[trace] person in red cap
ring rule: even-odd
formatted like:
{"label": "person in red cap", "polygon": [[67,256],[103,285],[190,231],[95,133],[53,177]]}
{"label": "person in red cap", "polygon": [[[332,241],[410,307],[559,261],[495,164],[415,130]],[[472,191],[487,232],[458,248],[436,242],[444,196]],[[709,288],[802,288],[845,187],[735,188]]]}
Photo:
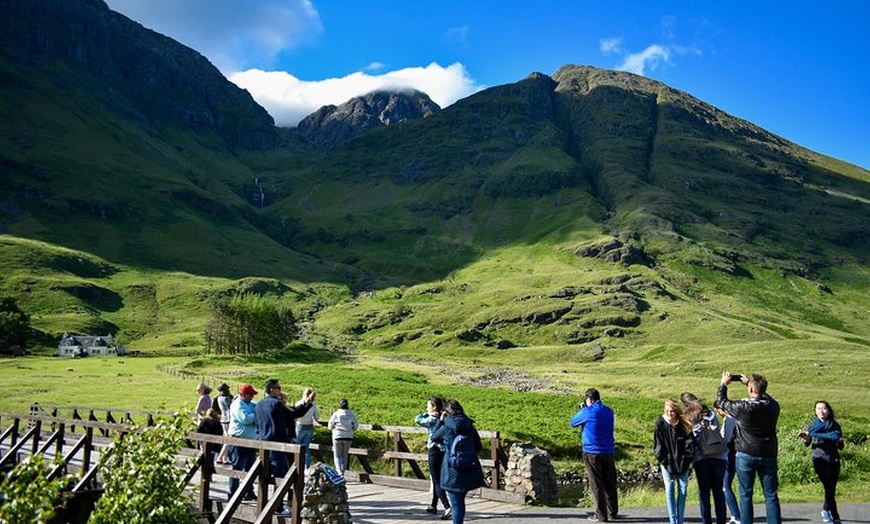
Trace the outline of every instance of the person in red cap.
{"label": "person in red cap", "polygon": [[[233,401],[230,407],[229,435],[234,438],[257,439],[257,433],[254,397],[258,392],[249,384],[244,384],[239,389],[239,394]],[[252,448],[229,446],[228,454],[234,470],[247,471],[253,466],[256,458],[256,451]],[[232,497],[239,484],[239,478],[230,477],[228,487],[229,491],[228,499]],[[243,496],[243,500],[254,500],[255,496],[252,487]]]}

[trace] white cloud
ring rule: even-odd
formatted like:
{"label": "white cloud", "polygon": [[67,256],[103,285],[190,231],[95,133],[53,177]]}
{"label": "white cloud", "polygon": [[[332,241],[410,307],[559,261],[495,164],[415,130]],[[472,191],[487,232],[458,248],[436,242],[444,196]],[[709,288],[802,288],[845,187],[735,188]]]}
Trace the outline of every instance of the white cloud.
{"label": "white cloud", "polygon": [[149,28],[166,35],[200,52],[223,72],[243,69],[255,64],[272,63],[282,51],[293,48],[322,34],[323,28],[318,14],[309,0],[242,0],[226,1],[204,0],[105,0],[110,8],[117,11]]}
{"label": "white cloud", "polygon": [[617,69],[633,73],[644,76],[646,68],[655,69],[660,63],[670,63],[670,52],[668,48],[654,43],[639,53],[633,53],[626,55],[622,62]]}
{"label": "white cloud", "polygon": [[618,53],[622,51],[621,48],[622,38],[617,37],[613,37],[600,40],[599,45],[600,51],[605,54]]}
{"label": "white cloud", "polygon": [[470,77],[462,64],[456,63],[444,68],[435,62],[427,66],[407,68],[378,75],[356,72],[341,78],[334,78],[316,81],[303,81],[286,72],[252,69],[230,74],[229,79],[240,87],[248,90],[256,101],[264,107],[275,120],[277,125],[284,127],[293,127],[304,117],[325,105],[338,105],[352,98],[375,90],[386,89],[398,90],[412,88],[426,93],[442,108],[485,87],[477,84]]}

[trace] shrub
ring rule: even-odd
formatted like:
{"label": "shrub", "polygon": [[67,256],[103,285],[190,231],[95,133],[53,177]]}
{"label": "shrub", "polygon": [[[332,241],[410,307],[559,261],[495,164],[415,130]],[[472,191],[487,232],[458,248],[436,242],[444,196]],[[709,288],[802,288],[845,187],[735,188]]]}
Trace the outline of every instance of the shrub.
{"label": "shrub", "polygon": [[98,502],[89,520],[89,524],[113,524],[122,522],[126,524],[194,524],[198,521],[192,514],[193,502],[190,494],[185,494],[181,483],[186,471],[176,465],[176,455],[183,445],[191,422],[180,416],[173,419],[160,421],[154,426],[122,435],[101,455],[99,471],[104,481],[105,492]]}
{"label": "shrub", "polygon": [[54,517],[55,511],[62,501],[62,492],[69,483],[69,477],[63,477],[53,480],[46,480],[46,468],[44,464],[44,457],[40,454],[28,458],[14,467],[10,472],[0,479],[0,523],[9,523],[28,522],[44,524],[48,522]]}

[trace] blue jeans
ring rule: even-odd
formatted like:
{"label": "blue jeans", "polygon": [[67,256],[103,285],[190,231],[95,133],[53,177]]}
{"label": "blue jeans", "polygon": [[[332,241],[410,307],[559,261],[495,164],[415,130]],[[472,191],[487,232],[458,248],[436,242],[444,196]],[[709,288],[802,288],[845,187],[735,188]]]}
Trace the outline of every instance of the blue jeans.
{"label": "blue jeans", "polygon": [[740,520],[740,512],[738,502],[732,487],[734,478],[736,473],[736,458],[733,450],[729,455],[728,465],[726,471],[723,481],[723,489],[726,503],[732,515],[738,520]]}
{"label": "blue jeans", "polygon": [[310,467],[311,457],[309,446],[313,439],[314,435],[314,431],[313,426],[309,427],[304,427],[297,426],[295,442],[304,448],[305,458],[305,464],[306,468]]}
{"label": "blue jeans", "polygon": [[672,474],[667,471],[664,466],[661,466],[661,471],[665,487],[667,507],[668,511],[670,524],[684,524],[684,519],[689,475],[689,471],[679,474]]}
{"label": "blue jeans", "polygon": [[694,462],[694,465],[699,492],[699,501],[702,524],[712,524],[713,520],[711,513],[710,498],[712,494],[717,524],[725,524],[727,517],[726,504],[722,485],[727,466],[727,461],[716,458],[707,458]]}
{"label": "blue jeans", "polygon": [[736,475],[738,479],[741,519],[741,524],[751,524],[754,518],[753,499],[753,492],[756,474],[760,481],[765,501],[767,524],[782,524],[781,511],[778,496],[778,466],[776,457],[758,457],[739,452],[736,456]]}
{"label": "blue jeans", "polygon": [[[232,464],[232,469],[239,471],[248,471],[253,465],[256,460],[256,453],[254,449],[234,446],[228,446],[228,456]],[[230,476],[228,483],[229,498],[233,495],[238,488],[240,480]],[[252,487],[244,496],[250,498],[254,496]]]}
{"label": "blue jeans", "polygon": [[466,492],[454,492],[448,491],[447,494],[452,510],[452,520],[453,524],[463,524],[466,511]]}

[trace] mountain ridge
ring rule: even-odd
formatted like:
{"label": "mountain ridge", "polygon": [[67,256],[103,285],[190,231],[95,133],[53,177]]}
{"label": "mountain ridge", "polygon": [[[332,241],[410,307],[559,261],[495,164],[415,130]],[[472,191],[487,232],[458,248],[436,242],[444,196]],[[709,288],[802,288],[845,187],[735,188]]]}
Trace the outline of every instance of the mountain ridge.
{"label": "mountain ridge", "polygon": [[[866,303],[870,210],[870,172],[809,151],[663,83],[630,74],[572,65],[479,92],[436,112],[425,94],[374,94],[315,112],[310,129],[279,129],[247,93],[229,84],[201,55],[107,10],[102,2],[0,1],[8,15],[0,25],[0,77],[11,80],[1,85],[0,127],[0,231],[13,239],[33,239],[72,249],[118,266],[117,277],[71,274],[55,266],[49,248],[10,240],[4,249],[11,254],[0,288],[42,309],[43,329],[69,331],[102,324],[139,341],[149,329],[174,333],[170,345],[195,346],[202,329],[175,329],[169,318],[142,328],[126,304],[147,304],[156,310],[168,306],[154,297],[174,293],[147,282],[151,271],[170,282],[180,271],[198,299],[187,304],[194,323],[202,323],[215,288],[234,289],[241,278],[298,282],[293,292],[276,285],[253,286],[304,297],[315,328],[334,347],[514,347],[641,342],[680,316],[700,322],[692,306],[709,314],[728,340],[804,335],[811,328],[859,338],[868,336],[855,322]],[[118,63],[144,64],[126,80]],[[144,41],[166,50],[166,62],[143,46]],[[59,36],[70,20],[81,20],[71,35]],[[181,79],[192,84],[173,99]],[[128,54],[99,54],[107,46]],[[837,312],[820,312],[817,302]]]}

